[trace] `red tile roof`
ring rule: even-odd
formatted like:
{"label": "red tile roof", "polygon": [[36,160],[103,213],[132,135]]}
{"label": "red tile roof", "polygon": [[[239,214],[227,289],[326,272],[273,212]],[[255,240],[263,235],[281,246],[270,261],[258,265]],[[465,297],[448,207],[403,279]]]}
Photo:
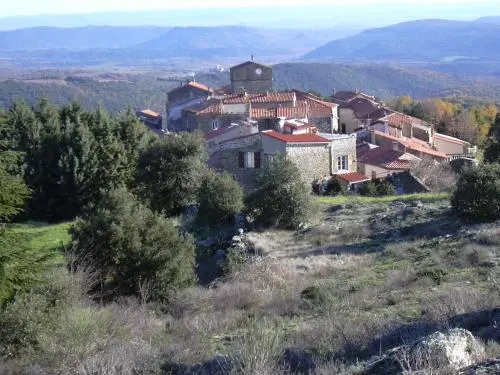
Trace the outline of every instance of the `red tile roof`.
{"label": "red tile roof", "polygon": [[274,92],[272,93],[248,94],[236,94],[227,96],[222,98],[224,104],[229,104],[258,103],[276,103],[293,102],[296,98],[295,93],[291,92]]}
{"label": "red tile roof", "polygon": [[276,139],[286,143],[329,143],[331,142],[327,139],[312,133],[298,134],[284,134],[271,130],[269,131],[263,131],[262,134]]}
{"label": "red tile roof", "polygon": [[349,172],[351,173],[337,174],[337,177],[348,183],[357,183],[371,180],[366,176],[358,172]]}
{"label": "red tile roof", "polygon": [[200,89],[205,91],[212,92],[212,90],[207,86],[201,83],[195,82],[196,81],[191,81],[186,84],[186,86],[188,86]]}
{"label": "red tile roof", "polygon": [[353,110],[357,118],[361,118],[366,117],[372,113],[373,113],[379,109],[378,104],[370,100],[362,98],[355,98],[345,105],[340,106],[344,108],[349,108]]}
{"label": "red tile roof", "polygon": [[373,132],[376,136],[384,138],[389,140],[396,141],[408,149],[429,155],[433,157],[439,157],[437,158],[447,159],[447,155],[443,153],[433,149],[428,146],[422,141],[414,139],[405,138],[401,138],[395,137],[386,133],[374,130]]}
{"label": "red tile roof", "polygon": [[378,166],[386,169],[397,170],[408,170],[411,166],[411,162],[407,160],[403,160],[399,159],[405,154],[401,151],[397,151],[390,149],[380,147],[378,148],[369,150],[363,153],[361,157],[358,158],[358,161],[366,164]]}
{"label": "red tile roof", "polygon": [[440,140],[446,141],[452,143],[463,145],[469,145],[470,143],[466,141],[453,137],[446,135],[438,133],[436,133],[432,136],[435,138],[442,139]]}
{"label": "red tile roof", "polygon": [[149,117],[152,117],[157,118],[161,116],[160,114],[149,109],[144,110],[140,111],[140,113]]}
{"label": "red tile roof", "polygon": [[404,124],[405,125],[412,125],[416,124],[420,125],[429,126],[431,125],[424,121],[414,117],[403,114],[398,112],[395,112],[379,119],[381,121],[387,122],[389,126],[398,128],[402,128]]}
{"label": "red tile roof", "polygon": [[188,111],[199,115],[200,114],[223,114],[223,107],[220,100],[214,99],[210,99],[204,102],[184,109],[186,111]]}

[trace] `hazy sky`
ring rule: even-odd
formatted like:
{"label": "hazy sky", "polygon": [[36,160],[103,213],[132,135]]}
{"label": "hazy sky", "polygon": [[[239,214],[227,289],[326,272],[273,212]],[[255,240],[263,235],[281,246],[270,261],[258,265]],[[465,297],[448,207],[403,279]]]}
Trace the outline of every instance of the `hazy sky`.
{"label": "hazy sky", "polygon": [[[333,5],[335,4],[342,5],[346,4],[345,0],[254,0],[250,1],[246,0],[145,0],[141,1],[135,0],[23,0],[19,1],[6,1],[0,8],[0,17],[5,17],[19,15],[56,14],[88,13],[92,12],[115,11],[127,11],[180,8],[201,7],[205,8],[222,7],[243,7],[253,5],[263,6],[270,5],[301,5],[318,4]],[[361,4],[387,4],[391,3],[398,4],[406,3],[419,4],[450,4],[451,6],[455,4],[476,4],[478,0],[351,0],[346,3],[350,5]],[[488,4],[498,4],[499,0],[480,0],[481,3]]]}

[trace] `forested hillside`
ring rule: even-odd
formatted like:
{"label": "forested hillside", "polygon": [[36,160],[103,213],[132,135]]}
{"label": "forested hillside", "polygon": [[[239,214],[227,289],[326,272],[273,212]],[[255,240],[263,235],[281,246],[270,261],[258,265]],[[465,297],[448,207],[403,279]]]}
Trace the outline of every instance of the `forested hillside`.
{"label": "forested hillside", "polygon": [[[331,95],[333,89],[341,90],[360,89],[378,97],[384,99],[407,95],[417,98],[438,97],[448,97],[463,101],[486,102],[500,100],[500,80],[465,77],[456,77],[446,74],[423,70],[391,67],[384,65],[353,65],[318,63],[287,63],[274,65],[274,89],[281,90],[294,88],[306,91],[313,90],[325,95]],[[0,107],[6,108],[12,105],[16,99],[22,99],[33,105],[42,97],[46,97],[58,105],[68,104],[73,100],[78,100],[84,108],[92,108],[100,104],[110,112],[117,113],[130,106],[135,109],[146,107],[162,113],[165,107],[166,92],[179,84],[179,80],[192,78],[188,76],[181,76],[164,79],[152,73],[136,74],[117,74],[67,75],[60,72],[44,79],[16,80],[6,80],[0,83]],[[196,74],[196,79],[214,88],[222,87],[230,82],[228,72],[218,73],[202,73]]]}

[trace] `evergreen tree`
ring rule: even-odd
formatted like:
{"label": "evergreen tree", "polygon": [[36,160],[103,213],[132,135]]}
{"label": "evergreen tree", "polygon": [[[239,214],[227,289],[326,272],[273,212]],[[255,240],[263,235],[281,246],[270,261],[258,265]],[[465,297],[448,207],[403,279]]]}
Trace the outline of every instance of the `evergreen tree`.
{"label": "evergreen tree", "polygon": [[120,189],[111,192],[85,212],[72,229],[74,251],[80,261],[85,265],[89,263],[99,271],[106,288],[110,289],[116,295],[138,294],[140,289],[147,284],[152,298],[156,300],[167,300],[173,291],[190,284],[195,280],[194,267],[195,258],[194,253],[195,247],[191,239],[180,234],[171,221],[162,215],[154,213],[148,208],[137,201],[133,195],[124,189]]}
{"label": "evergreen tree", "polygon": [[164,212],[168,215],[178,215],[184,207],[197,202],[197,195],[203,177],[207,169],[206,164],[207,156],[203,139],[197,134],[185,133],[180,135],[174,135],[164,140],[158,141],[141,153],[136,173],[137,192],[144,201],[149,202],[152,209],[159,212]]}
{"label": "evergreen tree", "polygon": [[247,206],[258,224],[267,226],[296,227],[307,218],[312,205],[310,189],[306,183],[302,181],[300,172],[294,163],[282,155],[276,155],[269,163],[265,164],[258,179],[257,184],[260,188],[248,197]]}

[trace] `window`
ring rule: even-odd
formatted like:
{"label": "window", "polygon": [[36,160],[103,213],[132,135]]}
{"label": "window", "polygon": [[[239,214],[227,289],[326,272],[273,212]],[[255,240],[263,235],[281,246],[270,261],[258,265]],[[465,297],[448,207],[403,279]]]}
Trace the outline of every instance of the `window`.
{"label": "window", "polygon": [[239,152],[238,155],[238,164],[239,168],[261,168],[261,156],[260,152]]}
{"label": "window", "polygon": [[340,171],[348,171],[349,169],[348,161],[348,157],[347,155],[343,155],[338,157],[337,158],[337,170]]}
{"label": "window", "polygon": [[214,119],[212,122],[212,130],[217,130],[219,126],[219,123],[217,119]]}

